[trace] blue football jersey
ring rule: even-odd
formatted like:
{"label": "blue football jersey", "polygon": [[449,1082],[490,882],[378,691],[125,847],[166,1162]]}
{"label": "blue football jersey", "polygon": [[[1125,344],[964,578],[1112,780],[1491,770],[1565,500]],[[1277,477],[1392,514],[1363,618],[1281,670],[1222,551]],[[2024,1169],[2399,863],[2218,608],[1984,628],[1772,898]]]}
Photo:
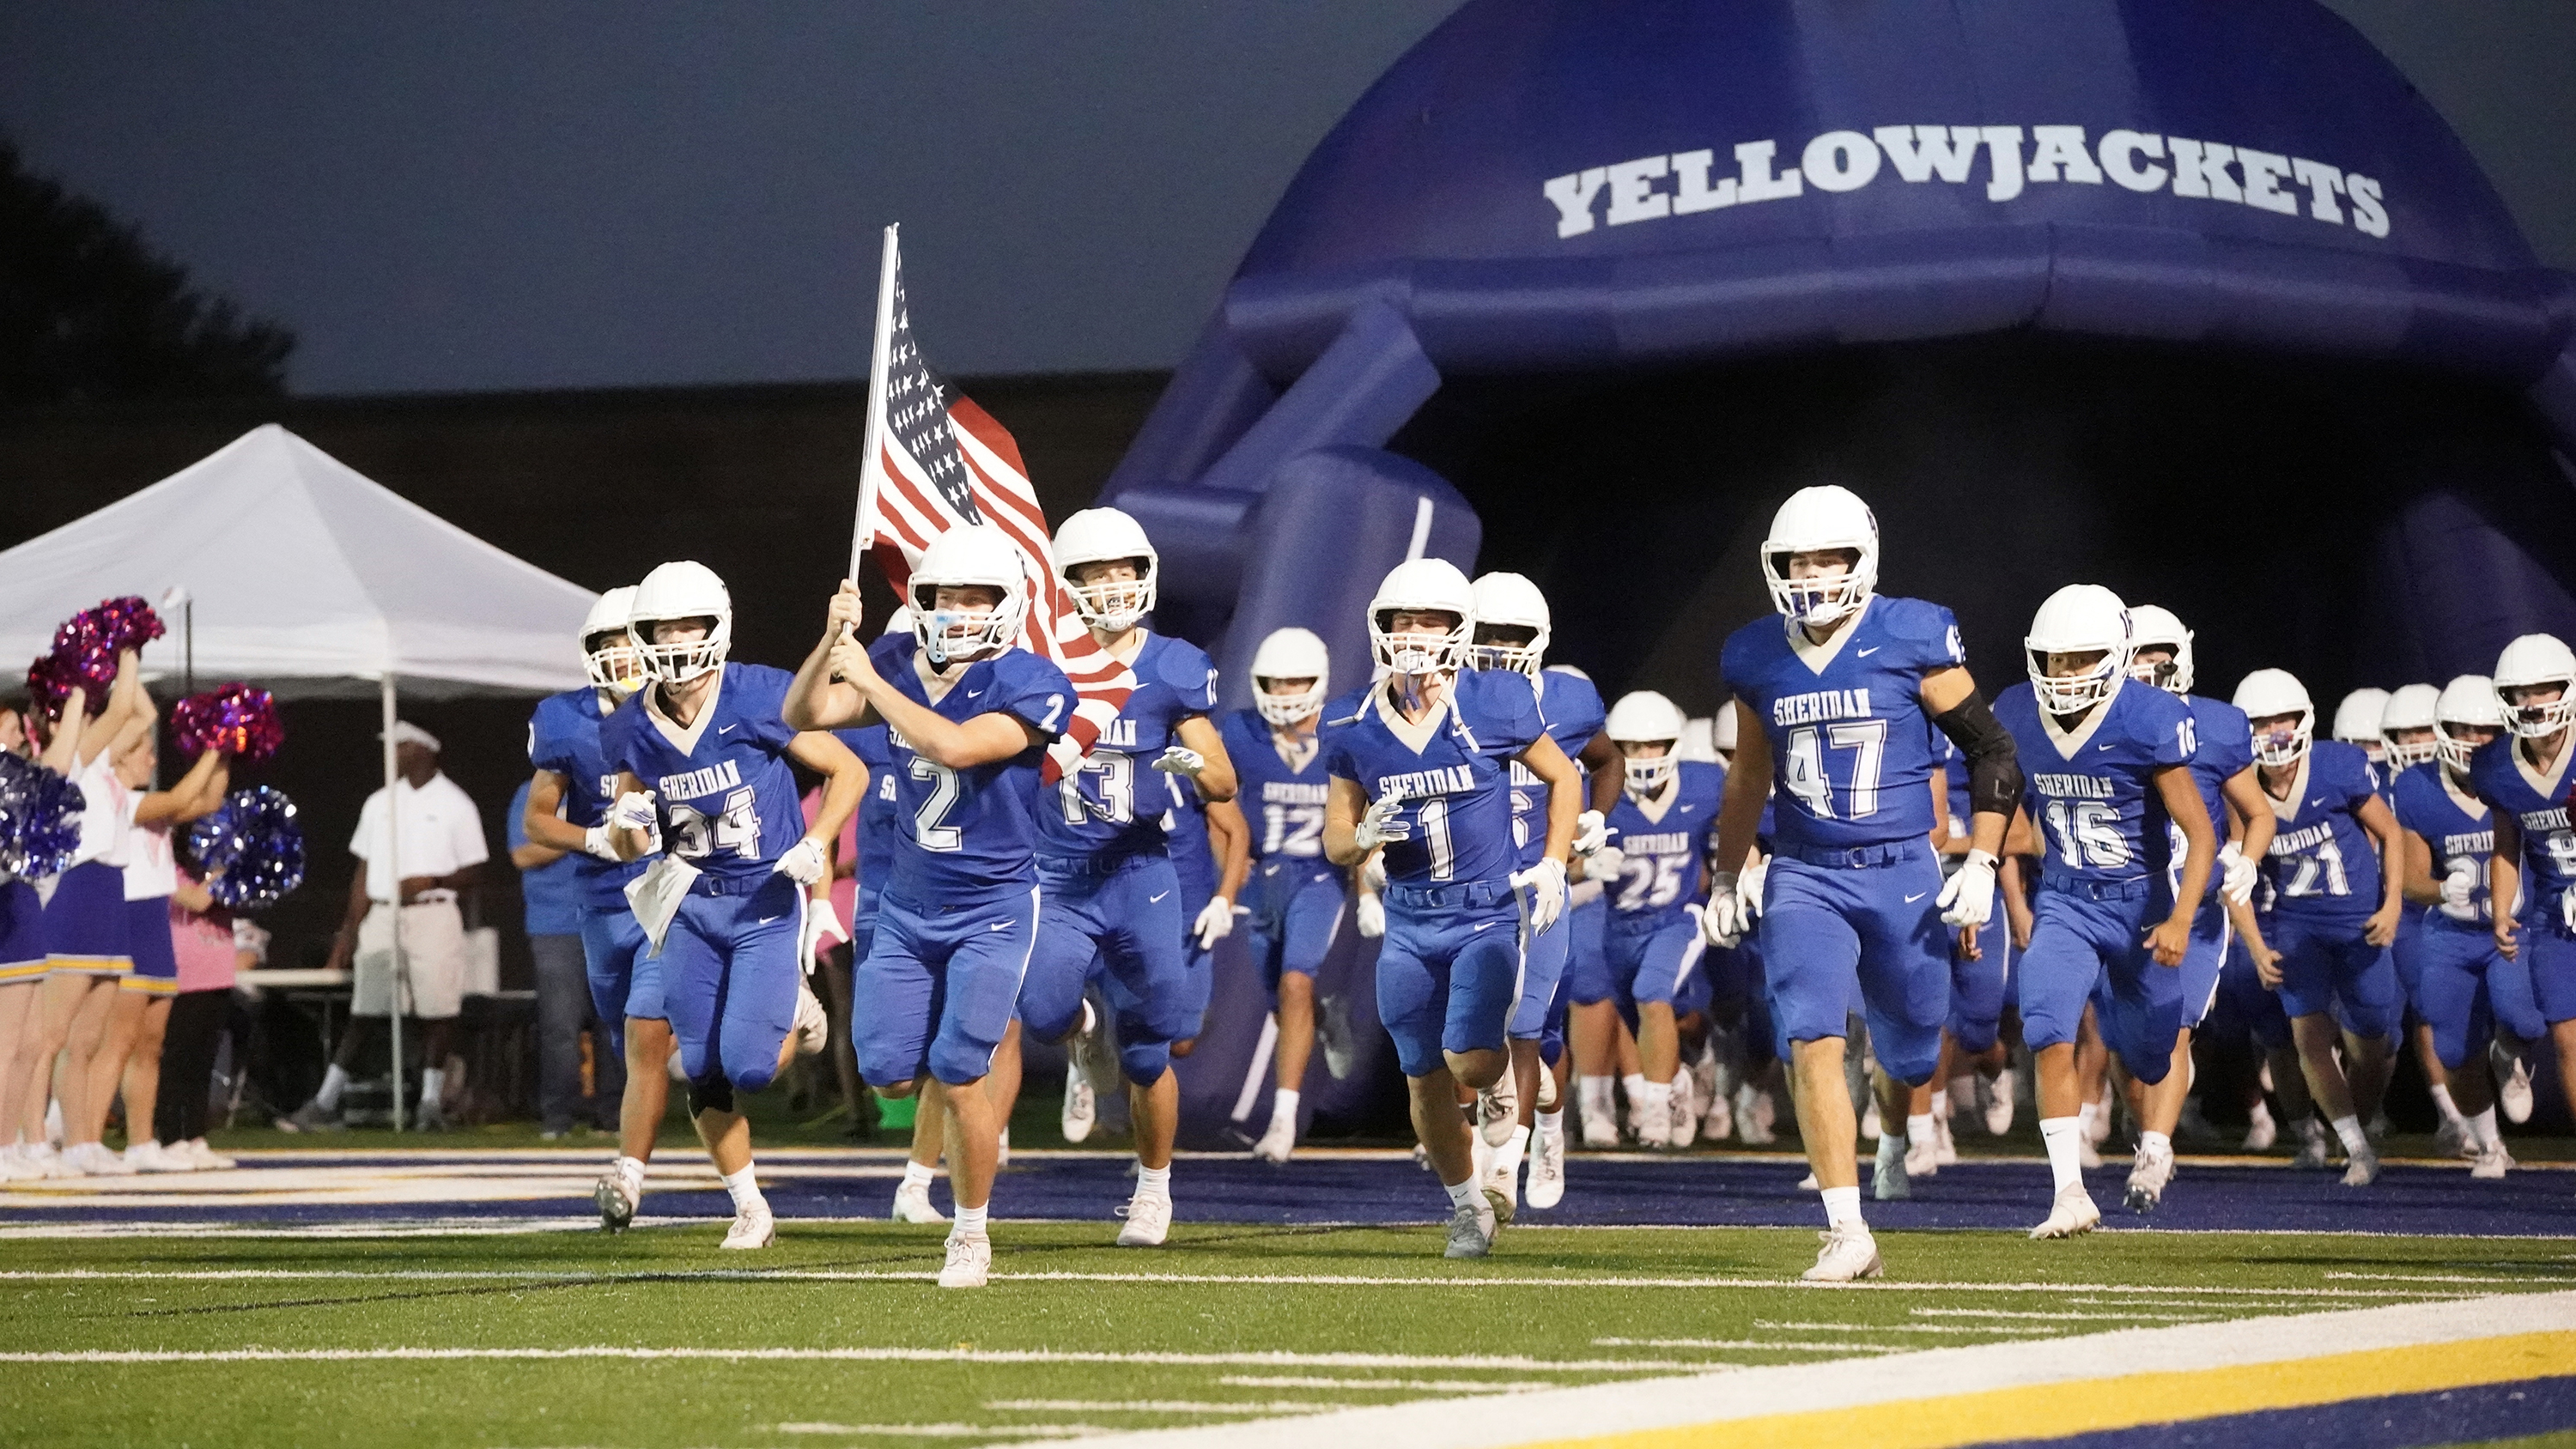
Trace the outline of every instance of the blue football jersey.
{"label": "blue football jersey", "polygon": [[1272,727],[1253,709],[1231,712],[1218,726],[1238,778],[1238,799],[1251,825],[1251,853],[1256,861],[1278,855],[1321,862],[1323,825],[1329,789],[1320,733],[1306,736],[1304,746],[1292,759],[1282,757]]}
{"label": "blue football jersey", "polygon": [[1178,741],[1180,722],[1214,710],[1216,672],[1204,652],[1184,641],[1150,633],[1130,666],[1138,684],[1079,767],[1059,780],[1052,800],[1038,814],[1040,851],[1048,855],[1081,857],[1160,850],[1165,847],[1164,817],[1175,802],[1169,775],[1153,768],[1153,762]]}
{"label": "blue football jersey", "polygon": [[2299,765],[2288,798],[2271,797],[2277,828],[2261,870],[2269,910],[2302,917],[2360,921],[2381,906],[2381,869],[2372,840],[2355,813],[2378,792],[2372,767],[2360,747],[2340,741],[2317,740]]}
{"label": "blue football jersey", "polygon": [[2228,702],[2193,695],[2182,697],[2191,715],[2197,746],[2190,763],[2194,782],[2210,815],[2216,840],[2225,842],[2231,822],[2223,792],[2224,784],[2254,763],[2250,723],[2245,713]]}
{"label": "blue football jersey", "polygon": [[1213,851],[1211,832],[1207,823],[1207,806],[1193,781],[1184,776],[1168,776],[1172,801],[1162,820],[1167,846],[1181,890],[1185,916],[1194,916],[1198,908],[1214,895],[1220,880]]}
{"label": "blue football jersey", "polygon": [[2572,760],[2576,760],[2576,747],[2563,747],[2549,776],[2532,771],[2519,749],[2520,742],[2509,733],[2482,747],[2471,757],[2471,783],[2475,794],[2490,806],[2514,815],[2522,833],[2523,909],[2526,914],[2540,912],[2553,919],[2568,888],[2576,885],[2576,830],[2570,827],[2568,802]]}
{"label": "blue football jersey", "polygon": [[1605,882],[1605,893],[1624,930],[1638,926],[1645,919],[1678,916],[1686,906],[1705,899],[1702,863],[1714,847],[1726,772],[1717,764],[1686,760],[1679,765],[1676,779],[1653,812],[1626,791],[1607,819],[1608,843],[1625,854],[1621,874],[1615,882]]}
{"label": "blue football jersey", "polygon": [[[532,766],[564,777],[563,812],[566,821],[586,830],[603,822],[614,795],[618,773],[603,752],[602,731],[611,711],[603,707],[599,691],[585,686],[541,699],[530,719],[528,751]],[[619,863],[582,852],[571,857],[586,905],[624,908],[623,886],[646,867],[643,862]]]}
{"label": "blue football jersey", "polygon": [[[1583,749],[1606,724],[1606,708],[1596,687],[1585,677],[1563,668],[1544,669],[1536,681],[1544,730],[1570,759],[1578,759]],[[1512,788],[1514,835],[1519,869],[1534,866],[1545,852],[1549,800],[1547,788],[1528,767],[1514,760],[1508,766]]]}
{"label": "blue football jersey", "polygon": [[2151,686],[2123,679],[2109,699],[2095,706],[2074,730],[2061,733],[2026,681],[2007,688],[1993,704],[1996,718],[2013,737],[2025,780],[2025,805],[2043,831],[2044,876],[2098,883],[2125,882],[2164,872],[2174,857],[2170,819],[2152,776],[2161,768],[2187,767],[2197,750],[2191,712],[2182,700]]}
{"label": "blue football jersey", "polygon": [[1923,676],[1965,662],[1951,611],[1920,600],[1874,595],[1858,617],[1821,650],[1791,640],[1794,626],[1778,616],[1760,618],[1734,632],[1723,645],[1720,670],[1728,688],[1763,722],[1773,754],[1777,840],[1784,846],[1838,849],[1929,837],[1933,823],[1929,778],[1940,758],[1932,746],[1939,733],[1922,709],[1918,693]]}
{"label": "blue football jersey", "polygon": [[670,721],[652,702],[659,689],[649,689],[627,699],[603,726],[602,750],[611,768],[630,772],[655,794],[664,851],[721,880],[736,881],[769,873],[774,862],[803,836],[805,828],[797,785],[785,752],[795,733],[781,718],[781,704],[793,676],[774,668],[731,661],[692,726],[685,730]]}
{"label": "blue football jersey", "polygon": [[[1446,700],[1417,727],[1402,725],[1377,684],[1328,704],[1321,733],[1328,776],[1356,781],[1371,802],[1392,794],[1405,803],[1398,816],[1409,828],[1409,838],[1385,845],[1383,856],[1390,883],[1415,886],[1508,878],[1516,868],[1507,762],[1534,742],[1544,729],[1531,679],[1514,671],[1463,671],[1454,676]],[[1418,750],[1398,730],[1424,738]]]}
{"label": "blue football jersey", "polygon": [[900,815],[887,726],[881,723],[859,728],[833,731],[868,770],[867,790],[859,808],[857,836],[859,854],[854,879],[856,890],[854,913],[861,918],[872,916],[893,867],[894,840]]}
{"label": "blue football jersey", "polygon": [[[958,771],[918,755],[899,732],[888,727],[889,768],[897,786],[894,867],[885,890],[901,899],[923,905],[972,904],[1012,889],[1026,890],[1036,882],[1037,812],[1058,798],[1040,785],[1045,748],[1037,744],[1011,757]],[[910,633],[881,637],[869,650],[878,672],[905,696],[958,723],[995,711],[1012,715],[1049,737],[1059,734],[1077,703],[1074,688],[1057,665],[1019,647],[957,669],[954,682],[935,703],[915,668],[916,640]]]}
{"label": "blue football jersey", "polygon": [[2400,771],[2394,786],[2394,811],[2401,827],[2425,839],[2431,858],[2431,874],[2437,881],[2454,876],[2466,877],[2472,890],[2465,912],[2443,903],[2433,908],[2435,915],[2463,923],[2486,922],[2493,916],[2486,868],[2495,847],[2491,808],[2453,788],[2441,763],[2429,762]]}

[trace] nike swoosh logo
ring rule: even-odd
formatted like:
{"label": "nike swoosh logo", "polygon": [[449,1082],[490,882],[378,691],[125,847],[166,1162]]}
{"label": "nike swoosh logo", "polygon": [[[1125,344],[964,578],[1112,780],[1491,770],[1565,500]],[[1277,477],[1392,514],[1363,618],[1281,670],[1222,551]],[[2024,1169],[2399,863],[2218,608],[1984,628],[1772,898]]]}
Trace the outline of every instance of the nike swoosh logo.
{"label": "nike swoosh logo", "polygon": [[2102,744],[2097,744],[2096,749],[2100,751],[2107,751],[2115,748],[2115,743],[2104,743]]}
{"label": "nike swoosh logo", "polygon": [[987,931],[1001,931],[1009,928],[1015,923],[1008,921],[1001,921],[988,924]]}
{"label": "nike swoosh logo", "polygon": [[716,732],[720,735],[727,734],[737,726],[733,724],[729,724],[718,728]]}
{"label": "nike swoosh logo", "polygon": [[1911,904],[1924,898],[1930,892],[1925,892],[1904,897],[1904,903]]}
{"label": "nike swoosh logo", "polygon": [[1149,897],[1149,903],[1156,903],[1168,896],[1171,892],[1167,891]]}
{"label": "nike swoosh logo", "polygon": [[1473,928],[1473,932],[1482,932],[1504,924],[1500,921],[1488,921],[1477,925]]}
{"label": "nike swoosh logo", "polygon": [[783,918],[783,915],[757,919],[755,925],[765,925],[773,923]]}
{"label": "nike swoosh logo", "polygon": [[969,699],[974,699],[979,698],[984,691],[979,690],[977,691],[967,691],[964,696]]}
{"label": "nike swoosh logo", "polygon": [[1855,657],[1866,657],[1877,652],[1879,648],[1884,646],[1872,646],[1871,648],[1863,649],[1859,649],[1855,651]]}

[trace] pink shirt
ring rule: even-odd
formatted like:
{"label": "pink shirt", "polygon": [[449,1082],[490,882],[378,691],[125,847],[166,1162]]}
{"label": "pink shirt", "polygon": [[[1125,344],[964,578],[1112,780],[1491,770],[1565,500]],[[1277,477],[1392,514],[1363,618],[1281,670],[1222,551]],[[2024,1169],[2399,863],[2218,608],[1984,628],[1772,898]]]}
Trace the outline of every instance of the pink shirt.
{"label": "pink shirt", "polygon": [[[836,848],[835,877],[831,888],[830,897],[842,926],[847,929],[854,913],[856,889],[855,872],[859,856],[858,839],[858,811],[854,810],[843,825]],[[819,788],[806,793],[801,802],[804,821],[810,830],[816,819],[823,794]]]}
{"label": "pink shirt", "polygon": [[168,904],[177,966],[177,990],[181,993],[214,989],[230,989],[234,984],[236,961],[235,933],[231,916],[219,906],[205,915],[190,911],[173,898]]}

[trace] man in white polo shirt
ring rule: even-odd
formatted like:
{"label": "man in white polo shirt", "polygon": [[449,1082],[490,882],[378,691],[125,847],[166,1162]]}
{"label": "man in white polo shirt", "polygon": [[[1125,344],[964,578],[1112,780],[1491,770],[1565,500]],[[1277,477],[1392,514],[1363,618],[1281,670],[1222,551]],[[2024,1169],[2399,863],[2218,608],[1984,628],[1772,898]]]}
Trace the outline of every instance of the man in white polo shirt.
{"label": "man in white polo shirt", "polygon": [[333,941],[329,969],[355,968],[351,1020],[316,1097],[277,1125],[288,1130],[327,1130],[341,1125],[339,1108],[351,1066],[395,1007],[395,903],[399,886],[404,1015],[422,1023],[425,1038],[418,1124],[422,1130],[444,1130],[441,1102],[453,1028],[461,1002],[467,956],[459,893],[473,886],[489,853],[479,812],[468,795],[438,770],[439,741],[419,726],[403,720],[392,730],[398,779],[392,788],[393,850],[388,852],[386,789],[367,797],[349,849],[364,864],[352,881],[344,923]]}

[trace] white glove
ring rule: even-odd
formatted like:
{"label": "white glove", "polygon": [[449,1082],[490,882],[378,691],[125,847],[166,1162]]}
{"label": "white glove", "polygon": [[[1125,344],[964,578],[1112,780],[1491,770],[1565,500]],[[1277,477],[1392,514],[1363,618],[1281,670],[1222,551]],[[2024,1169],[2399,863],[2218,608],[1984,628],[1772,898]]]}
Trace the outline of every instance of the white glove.
{"label": "white glove", "polygon": [[1586,858],[1584,864],[1586,879],[1601,881],[1605,886],[1618,880],[1624,869],[1624,852],[1616,845],[1604,844]]}
{"label": "white glove", "polygon": [[800,961],[810,971],[818,961],[827,941],[847,942],[850,938],[830,899],[808,900],[800,941]]}
{"label": "white glove", "polygon": [[1972,848],[1961,866],[1944,885],[1936,902],[1941,909],[1941,919],[1949,926],[1983,928],[1992,914],[1996,891],[1997,856],[1989,852]]}
{"label": "white glove", "polygon": [[2561,903],[2562,922],[2571,933],[2576,933],[2576,887],[2570,887],[2562,892]]}
{"label": "white glove", "polygon": [[1201,910],[1192,927],[1201,950],[1208,950],[1231,933],[1237,908],[1222,896],[1212,898]]}
{"label": "white glove", "polygon": [[1354,841],[1356,848],[1366,851],[1373,851],[1383,844],[1410,839],[1410,827],[1399,818],[1402,805],[1401,798],[1391,793],[1373,802],[1355,828]]}
{"label": "white glove", "polygon": [[812,836],[802,838],[779,857],[773,867],[773,872],[786,875],[801,887],[809,887],[822,879],[831,868],[823,845]]}
{"label": "white glove", "polygon": [[658,828],[658,816],[655,806],[654,792],[648,790],[622,793],[611,806],[606,823],[613,827],[637,831],[650,831]]}
{"label": "white glove", "polygon": [[1771,857],[1763,856],[1756,859],[1739,873],[1736,885],[1736,894],[1743,903],[1748,922],[1763,911],[1768,866]]}
{"label": "white glove", "polygon": [[2221,874],[2221,893],[2225,900],[2234,904],[2243,904],[2250,901],[2259,877],[2259,865],[2243,855],[2239,843],[2231,840],[2222,844],[2217,859]]}
{"label": "white glove", "polygon": [[1083,761],[1083,749],[1071,735],[1061,735],[1051,742],[1045,749],[1046,757],[1057,766],[1059,778],[1071,778],[1081,769]]}
{"label": "white glove", "polygon": [[1709,898],[1699,917],[1703,937],[1711,946],[1731,949],[1741,941],[1750,924],[1750,908],[1739,890],[1739,877],[1735,871],[1718,871],[1711,874]]}
{"label": "white glove", "polygon": [[1591,857],[1606,846],[1608,834],[1605,816],[1600,811],[1587,809],[1579,815],[1572,848],[1576,856]]}
{"label": "white glove", "polygon": [[1154,769],[1168,773],[1181,774],[1196,778],[1205,767],[1205,757],[1196,751],[1180,745],[1171,745],[1152,763]]}
{"label": "white glove", "polygon": [[1386,918],[1382,899],[1377,893],[1365,891],[1357,896],[1355,904],[1355,924],[1360,935],[1368,940],[1382,938],[1386,931]]}
{"label": "white glove", "polygon": [[615,862],[622,860],[610,839],[612,827],[606,823],[588,828],[585,832],[583,849],[586,854],[608,861]]}
{"label": "white glove", "polygon": [[1545,856],[1532,868],[1513,874],[1510,879],[1515,890],[1529,890],[1528,921],[1532,932],[1544,932],[1559,919],[1565,903],[1566,867],[1552,856]]}
{"label": "white glove", "polygon": [[1388,879],[1383,857],[1379,855],[1371,855],[1362,866],[1360,873],[1361,889],[1368,893],[1380,892],[1386,887]]}

